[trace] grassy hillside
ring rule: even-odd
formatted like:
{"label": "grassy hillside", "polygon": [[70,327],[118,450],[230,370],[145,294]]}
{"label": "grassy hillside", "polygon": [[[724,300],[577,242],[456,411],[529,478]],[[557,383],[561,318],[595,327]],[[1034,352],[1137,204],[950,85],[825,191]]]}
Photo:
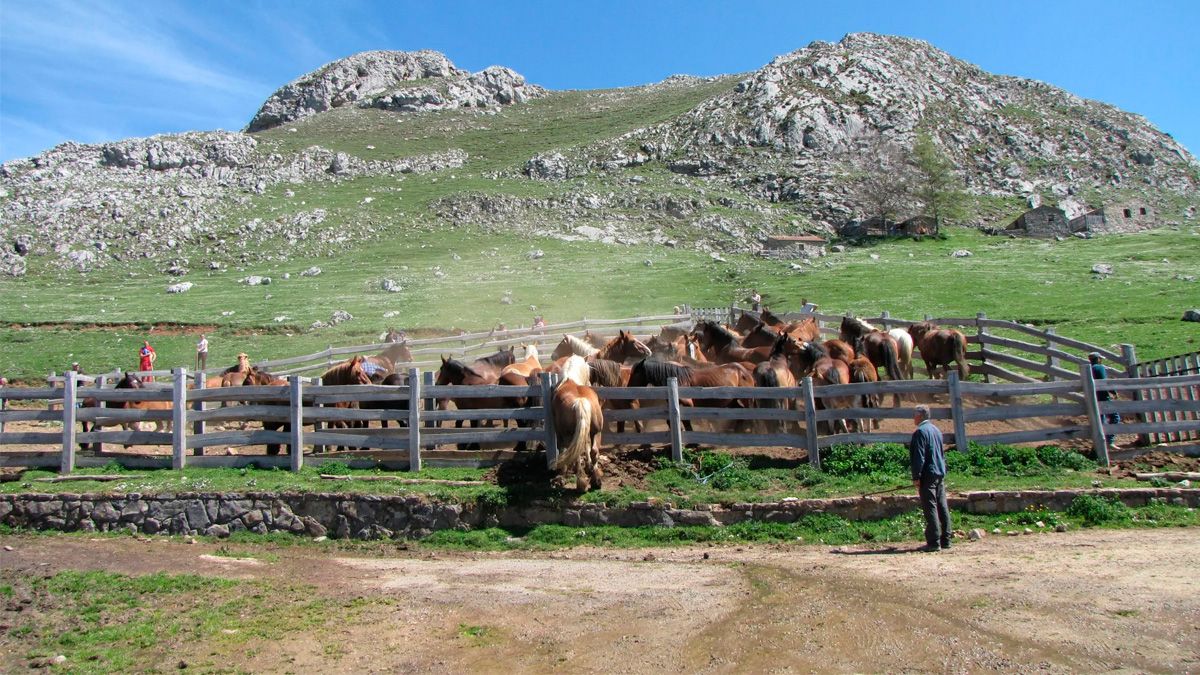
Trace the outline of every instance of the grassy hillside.
{"label": "grassy hillside", "polygon": [[[196,332],[207,329],[213,344],[211,363],[228,363],[242,349],[259,358],[309,353],[333,345],[369,342],[388,325],[436,330],[487,328],[502,320],[511,326],[530,325],[533,304],[550,322],[664,312],[676,304],[721,305],[742,297],[755,286],[768,304],[791,309],[806,297],[828,311],[876,313],[885,308],[900,318],[926,314],[972,316],[980,310],[992,317],[1056,326],[1059,333],[1105,345],[1134,342],[1142,359],[1198,350],[1199,325],[1178,321],[1184,310],[1200,304],[1200,285],[1184,279],[1200,270],[1200,239],[1194,230],[1170,230],[1061,242],[988,237],[973,230],[950,230],[946,240],[893,240],[828,256],[796,272],[785,262],[738,256],[721,263],[700,252],[654,246],[631,247],[492,234],[466,228],[439,232],[414,230],[353,255],[194,275],[195,288],[183,295],[165,295],[163,278],[149,270],[116,270],[75,278],[31,277],[0,281],[0,372],[33,380],[78,359],[90,371],[135,366],[140,339],[149,335],[161,354],[160,364],[190,364]],[[356,318],[336,327],[309,332],[307,326],[342,308]],[[248,287],[236,281],[247,273],[273,277],[271,286]],[[1094,262],[1112,263],[1116,273],[1102,280],[1089,272]],[[404,291],[386,294],[379,288],[382,278],[396,279]],[[319,277],[301,277],[298,273],[313,264],[323,268]],[[962,247],[974,252],[970,258],[951,258],[949,253]],[[546,256],[532,261],[526,254],[540,248]],[[150,332],[159,322],[178,327]],[[511,290],[513,305],[499,302]]]}

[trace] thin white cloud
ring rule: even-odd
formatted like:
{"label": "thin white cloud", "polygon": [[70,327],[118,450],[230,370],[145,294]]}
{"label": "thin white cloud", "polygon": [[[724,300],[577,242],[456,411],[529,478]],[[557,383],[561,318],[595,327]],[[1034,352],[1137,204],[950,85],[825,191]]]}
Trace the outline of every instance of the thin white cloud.
{"label": "thin white cloud", "polygon": [[185,35],[176,27],[163,22],[161,14],[139,10],[139,5],[124,5],[113,3],[40,2],[31,4],[11,3],[6,0],[0,25],[3,50],[11,55],[16,53],[67,69],[77,65],[108,66],[114,74],[131,70],[141,76],[196,88],[219,91],[237,95],[260,95],[266,87],[221,69],[204,56],[203,44],[197,43],[187,44]]}

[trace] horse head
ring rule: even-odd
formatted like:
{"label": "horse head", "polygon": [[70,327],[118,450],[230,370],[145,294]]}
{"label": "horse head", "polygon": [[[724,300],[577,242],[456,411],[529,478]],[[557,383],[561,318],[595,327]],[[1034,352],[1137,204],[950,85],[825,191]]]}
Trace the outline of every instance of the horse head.
{"label": "horse head", "polygon": [[126,371],[120,381],[116,384],[114,388],[121,389],[139,389],[144,388],[144,384],[141,378],[130,371]]}
{"label": "horse head", "polygon": [[351,369],[350,376],[354,384],[366,385],[371,384],[371,380],[364,366],[366,359],[363,355],[357,355],[352,358],[350,367]]}

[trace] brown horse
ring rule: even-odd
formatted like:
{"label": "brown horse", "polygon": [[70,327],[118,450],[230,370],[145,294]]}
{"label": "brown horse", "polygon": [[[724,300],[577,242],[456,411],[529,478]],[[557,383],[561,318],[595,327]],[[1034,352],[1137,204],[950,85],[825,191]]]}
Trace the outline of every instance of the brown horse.
{"label": "brown horse", "polygon": [[[631,367],[618,362],[604,359],[593,359],[587,363],[590,373],[590,381],[592,385],[604,387],[627,387],[632,369]],[[616,410],[632,409],[632,401],[628,399],[607,399],[603,402],[603,406]],[[625,429],[625,423],[622,419],[616,423],[618,432],[623,433]],[[641,433],[643,429],[642,422],[635,420],[634,425],[636,432]]]}
{"label": "brown horse", "polygon": [[[876,366],[867,358],[860,356],[849,363],[851,383],[871,383],[879,381]],[[861,398],[861,408],[879,408],[881,403],[879,394],[863,394]],[[867,419],[861,419],[856,422],[857,431],[867,431]],[[878,429],[880,425],[879,419],[872,419],[870,422],[873,428]]]}
{"label": "brown horse", "polygon": [[597,358],[623,362],[646,358],[651,355],[650,349],[643,343],[635,338],[632,333],[621,330],[618,335],[606,343],[592,358]]}
{"label": "brown horse", "polygon": [[589,330],[585,330],[582,339],[590,345],[596,348],[602,348],[611,340],[597,333],[594,333]]}
{"label": "brown horse", "polygon": [[[100,401],[93,397],[85,397],[80,404],[82,408],[126,409],[129,403],[122,401]],[[127,371],[115,385],[113,389],[144,389],[143,381],[135,374]],[[89,422],[83,419],[80,423],[83,433],[101,431],[104,426],[121,426],[127,431],[135,429],[132,422],[102,424],[97,421]],[[102,445],[98,442],[90,446],[80,443],[80,448],[87,450],[98,450]]]}
{"label": "brown horse", "polygon": [[[469,365],[459,360],[442,357],[442,363],[437,375],[436,384],[440,386],[453,385],[467,386],[497,384],[503,367],[513,363],[513,350],[510,348],[476,360]],[[509,401],[500,397],[443,399],[438,400],[439,408],[446,409],[452,400],[458,410],[504,408]],[[480,420],[470,420],[471,428],[480,427]],[[460,449],[467,449],[467,445],[478,447],[478,444],[460,444]],[[462,428],[462,420],[455,420],[455,428]]]}
{"label": "brown horse", "polygon": [[524,355],[523,360],[515,362],[504,367],[501,371],[501,375],[511,372],[516,373],[526,378],[530,377],[533,373],[542,371],[542,366],[540,361],[536,344],[523,344]]}
{"label": "brown horse", "polygon": [[839,339],[831,339],[822,343],[825,350],[831,358],[842,361],[848,365],[856,356],[853,346]]}
{"label": "brown horse", "polygon": [[[409,399],[392,399],[390,400],[382,400],[362,401],[358,404],[361,409],[376,410],[407,411],[410,405]],[[378,383],[382,386],[395,387],[408,386],[408,374],[396,373],[390,373]],[[405,417],[397,420],[398,427],[406,428],[409,422]],[[388,429],[388,419],[380,419],[381,428]]]}
{"label": "brown horse", "polygon": [[685,328],[675,325],[665,325],[660,328],[659,338],[669,342],[673,342],[684,335],[688,334],[689,331]]}
{"label": "brown horse", "polygon": [[781,331],[800,342],[818,341],[820,337],[820,328],[817,320],[813,317],[807,317],[798,321],[790,323],[782,327]]}
{"label": "brown horse", "polygon": [[[321,385],[368,385],[373,383],[366,366],[367,358],[361,355],[356,355],[327,369],[321,376]],[[328,424],[330,428],[365,428],[368,423],[364,421],[352,421],[348,422],[332,421]],[[333,407],[358,409],[360,407],[357,401],[333,403]],[[339,450],[344,449],[344,446],[339,446]]]}
{"label": "brown horse", "polygon": [[759,322],[747,331],[745,331],[741,340],[741,346],[745,348],[752,348],[766,346],[774,346],[780,334],[779,331],[761,322]]}
{"label": "brown horse", "polygon": [[394,328],[390,328],[385,335],[384,342],[390,343],[383,351],[374,356],[365,357],[364,368],[373,383],[379,384],[389,375],[397,371],[397,364],[410,363],[414,360],[405,336]]}
{"label": "brown horse", "polygon": [[743,311],[739,316],[737,320],[731,328],[739,334],[744,334],[753,329],[753,327],[759,323],[762,323],[761,319],[755,317],[750,313]]}
{"label": "brown horse", "polygon": [[[849,317],[843,317],[840,330],[840,338],[853,345],[860,356],[865,356],[876,368],[883,367],[889,380],[897,381],[904,378],[904,371],[901,365],[899,344],[893,336],[860,319]],[[900,396],[896,393],[893,397],[894,407],[900,407]]]}
{"label": "brown horse", "polygon": [[559,454],[555,463],[555,470],[561,474],[572,471],[575,475],[576,489],[580,492],[601,488],[602,476],[600,465],[600,444],[604,421],[600,402],[593,388],[586,386],[581,386],[569,380],[565,380],[556,387],[552,400],[554,414],[554,428],[559,448]]}
{"label": "brown horse", "polygon": [[[822,343],[814,342],[799,343],[787,336],[784,345],[784,351],[789,356],[793,373],[798,381],[806,377],[812,377],[814,386],[838,384],[847,384],[851,381],[848,363],[840,359],[832,358]],[[817,400],[818,407],[827,408],[849,408],[853,406],[853,400],[848,397],[823,397]],[[849,432],[845,419],[834,419],[830,426],[833,432]]]}
{"label": "brown horse", "polygon": [[746,362],[756,364],[766,360],[770,357],[772,345],[747,349],[741,346],[738,338],[734,333],[712,321],[703,320],[698,322],[693,332],[698,338],[705,355],[710,361],[719,364]]}
{"label": "brown horse", "polygon": [[934,323],[926,321],[912,324],[908,330],[913,340],[914,346],[919,350],[926,365],[928,376],[932,379],[936,379],[935,368],[941,367],[943,379],[949,371],[949,365],[952,361],[957,364],[960,379],[966,380],[970,371],[966,358],[966,338],[960,331],[949,329],[942,329]]}
{"label": "brown horse", "polygon": [[[247,386],[288,386],[288,380],[277,377],[265,371],[253,367],[247,373],[241,385]],[[282,431],[290,434],[291,427],[289,422],[263,420],[262,424],[265,431]],[[282,444],[266,444],[266,451],[268,455],[279,455]],[[260,402],[269,405],[281,406],[291,404],[287,398]]]}
{"label": "brown horse", "polygon": [[[759,387],[794,388],[798,385],[789,365],[789,360],[784,351],[784,341],[787,337],[780,335],[773,347],[772,355],[768,360],[757,365],[753,374],[755,385]],[[755,405],[760,408],[780,408],[790,410],[795,408],[795,400],[790,398],[783,399],[755,399]],[[775,425],[767,424],[768,429],[774,427],[780,432],[786,432],[787,425],[785,420],[777,420]]]}
{"label": "brown horse", "polygon": [[[706,367],[688,366],[652,358],[646,358],[633,365],[628,382],[628,387],[655,386],[667,386],[669,378],[677,378],[679,387],[754,387],[753,374],[737,362]],[[701,399],[701,403],[696,403],[690,398],[680,398],[681,406],[696,407],[746,408],[745,402],[739,399]],[[690,420],[684,420],[683,425],[687,431],[692,431]],[[635,401],[631,404],[631,408],[637,408],[639,404]]]}

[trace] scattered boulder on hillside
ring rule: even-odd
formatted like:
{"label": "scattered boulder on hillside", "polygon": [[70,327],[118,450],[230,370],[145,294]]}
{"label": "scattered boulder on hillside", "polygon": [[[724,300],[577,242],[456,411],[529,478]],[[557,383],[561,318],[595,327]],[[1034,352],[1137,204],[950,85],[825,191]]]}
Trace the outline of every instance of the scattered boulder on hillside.
{"label": "scattered boulder on hillside", "polygon": [[398,282],[392,279],[384,279],[381,283],[382,290],[386,292],[393,293],[401,292],[402,288]]}
{"label": "scattered boulder on hillside", "polygon": [[319,320],[314,322],[310,325],[310,329],[313,330],[327,328],[331,325],[324,321]]}
{"label": "scattered boulder on hillside", "polygon": [[561,153],[538,154],[527,161],[523,173],[536,180],[565,180],[571,177],[571,169],[565,157]]}
{"label": "scattered boulder on hillside", "polygon": [[322,272],[322,268],[314,266],[305,270],[300,273],[301,276],[310,277],[319,276]]}
{"label": "scattered boulder on hillside", "polygon": [[23,277],[26,273],[26,262],[24,258],[15,253],[7,251],[0,251],[0,274],[13,277]]}
{"label": "scattered boulder on hillside", "polygon": [[87,271],[93,268],[97,261],[97,257],[94,251],[84,249],[82,250],[70,250],[65,257],[72,265],[81,271]]}
{"label": "scattered boulder on hillside", "polygon": [[845,252],[846,248],[844,245],[834,245],[829,248],[830,252],[835,253],[841,253]]}
{"label": "scattered boulder on hillside", "polygon": [[170,285],[165,289],[168,294],[178,294],[186,292],[192,288],[194,284],[191,282],[183,282]]}
{"label": "scattered boulder on hillside", "polygon": [[970,257],[973,255],[971,251],[964,249],[954,250],[950,255],[951,257],[960,258]]}
{"label": "scattered boulder on hillside", "polygon": [[527,255],[528,260],[537,260],[542,258],[546,255],[542,249],[538,249],[531,251]]}
{"label": "scattered boulder on hillside", "polygon": [[337,152],[330,163],[327,171],[332,174],[337,175],[343,175],[349,172],[351,167],[351,161],[349,155],[343,152]]}
{"label": "scattered boulder on hillside", "polygon": [[20,256],[26,256],[30,251],[32,244],[32,238],[28,235],[18,235],[13,242],[13,251]]}
{"label": "scattered boulder on hillside", "polygon": [[1090,269],[1093,274],[1104,276],[1111,275],[1115,272],[1113,266],[1109,264],[1097,263]]}
{"label": "scattered boulder on hillside", "polygon": [[171,276],[183,276],[188,273],[188,269],[177,262],[172,264],[164,270],[164,273]]}
{"label": "scattered boulder on hillside", "polygon": [[267,276],[252,275],[239,280],[243,283],[250,286],[266,285],[270,285],[271,281],[271,278]]}
{"label": "scattered boulder on hillside", "polygon": [[1185,311],[1183,315],[1181,320],[1187,322],[1200,322],[1200,310],[1196,309],[1190,309]]}
{"label": "scattered boulder on hillside", "polygon": [[343,310],[337,310],[332,314],[329,322],[332,325],[336,325],[353,319],[353,317],[350,313]]}

